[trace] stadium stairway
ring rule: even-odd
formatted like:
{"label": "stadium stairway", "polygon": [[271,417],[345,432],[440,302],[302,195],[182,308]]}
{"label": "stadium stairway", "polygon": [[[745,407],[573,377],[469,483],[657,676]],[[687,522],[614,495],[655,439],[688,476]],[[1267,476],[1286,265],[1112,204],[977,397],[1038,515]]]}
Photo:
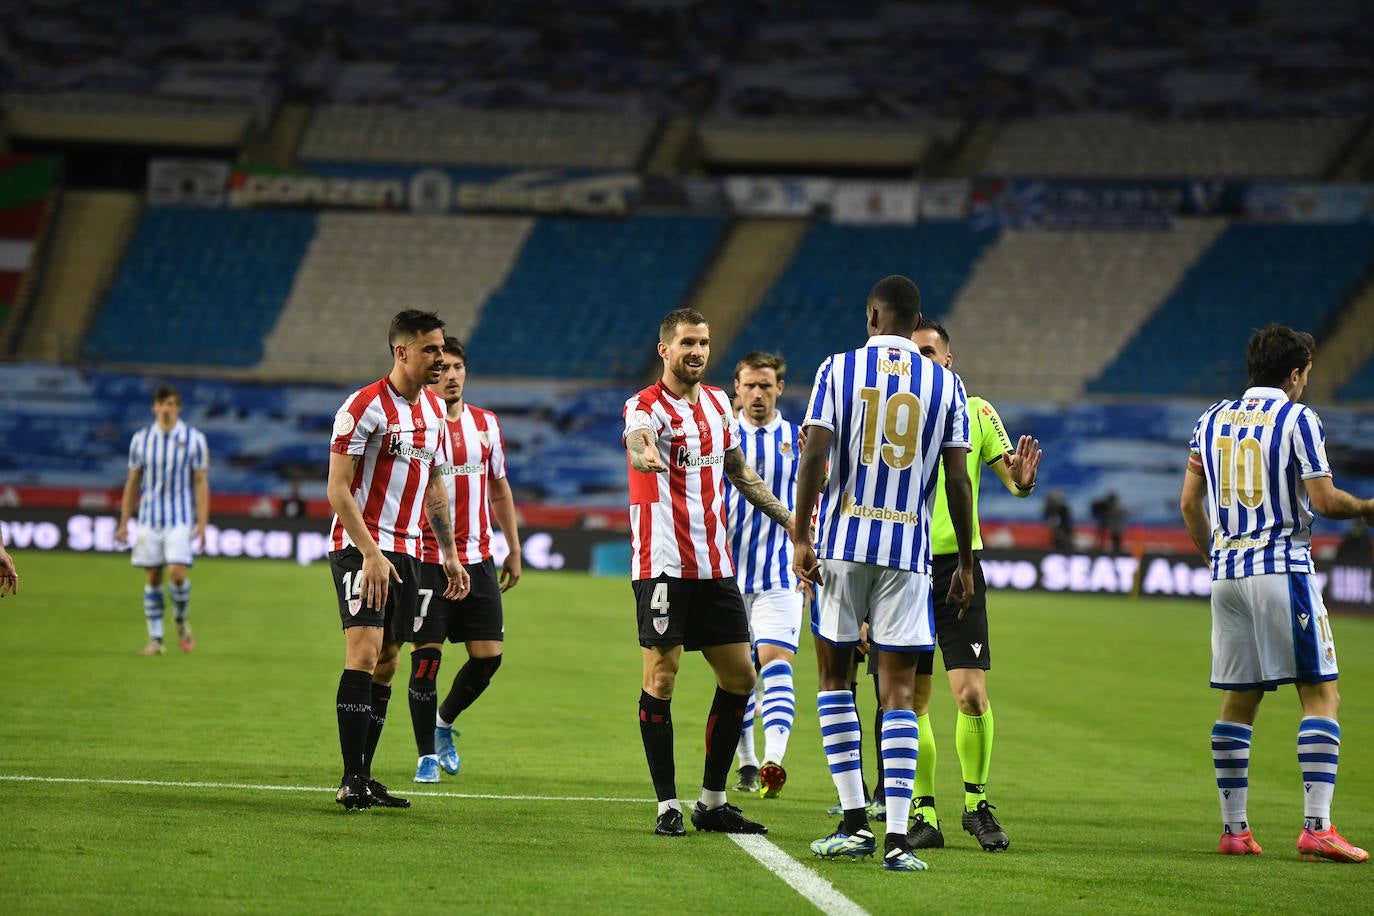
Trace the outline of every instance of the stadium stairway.
{"label": "stadium stairway", "polygon": [[[727,232],[716,255],[690,299],[691,305],[703,314],[710,324],[714,349],[720,353],[729,352],[732,343],[792,258],[806,233],[808,222],[803,219],[746,219],[737,220]],[[733,373],[733,364],[712,366],[716,374]],[[661,371],[661,367],[655,367],[651,373],[655,378]]]}
{"label": "stadium stairway", "polygon": [[1082,392],[1085,379],[1095,376],[1126,344],[1223,228],[1221,220],[1183,220],[1169,231],[1084,230],[1004,232],[997,244],[986,249],[960,292],[945,323],[950,334],[956,369],[965,378],[971,392],[994,401],[1032,397],[1060,403],[1073,402]]}
{"label": "stadium stairway", "polygon": [[280,315],[266,340],[259,373],[267,376],[298,377],[304,370],[317,379],[342,381],[383,375],[391,366],[385,340],[387,323],[396,312],[406,308],[439,311],[448,333],[469,341],[483,304],[505,282],[534,222],[529,218],[390,214],[322,213]]}
{"label": "stadium stairway", "polygon": [[139,216],[139,197],[132,193],[112,191],[71,191],[63,193],[55,229],[46,258],[48,264],[61,265],[61,269],[47,271],[39,288],[37,302],[16,354],[19,359],[49,362],[72,362],[78,355],[82,337],[101,298],[114,277]]}
{"label": "stadium stairway", "polygon": [[[1331,325],[1320,333],[1318,343],[1319,352],[1303,400],[1315,404],[1328,403],[1338,398],[1374,400],[1374,266],[1359,287],[1333,317]],[[1367,375],[1368,383],[1361,383]]]}

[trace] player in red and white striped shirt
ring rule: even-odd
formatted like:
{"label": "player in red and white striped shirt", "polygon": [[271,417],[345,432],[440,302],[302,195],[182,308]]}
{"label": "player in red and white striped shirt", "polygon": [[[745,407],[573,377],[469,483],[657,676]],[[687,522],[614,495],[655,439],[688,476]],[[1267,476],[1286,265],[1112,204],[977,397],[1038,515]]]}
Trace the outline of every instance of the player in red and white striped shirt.
{"label": "player in red and white striped shirt", "polygon": [[[442,398],[446,406],[448,464],[437,470],[445,484],[454,515],[454,531],[460,559],[470,575],[471,589],[466,597],[456,602],[442,596],[444,577],[437,540],[428,526],[423,526],[420,602],[413,626],[409,698],[411,717],[419,756],[414,782],[439,783],[441,769],[457,775],[461,762],[454,743],[454,720],[484,692],[502,661],[504,631],[501,595],[517,583],[521,574],[521,549],[512,491],[506,476],[504,443],[495,413],[466,404],[463,398],[467,370],[465,349],[455,337],[446,337],[440,378],[427,389]],[[464,644],[469,658],[457,673],[442,704],[438,701],[436,683],[444,640]],[[492,522],[494,517],[506,544],[499,577],[493,559]]]}
{"label": "player in red and white striped shirt", "polygon": [[395,361],[388,376],[351,394],[334,418],[327,495],[334,512],[329,559],[346,640],[345,666],[339,682],[336,706],[344,774],[336,799],[348,809],[372,806],[409,807],[409,802],[391,795],[370,776],[370,766],[385,719],[400,643],[406,639],[418,600],[421,514],[436,533],[447,575],[446,597],[459,598],[466,594],[470,583],[455,546],[447,494],[440,476],[430,471],[447,461],[447,434],[442,401],[422,386],[437,379],[444,349],[443,322],[433,313],[406,309],[393,318],[388,337]]}
{"label": "player in red and white striped shirt", "polygon": [[670,703],[682,652],[700,650],[716,674],[718,684],[706,727],[706,758],[701,797],[691,815],[696,829],[732,833],[766,833],[766,827],[745,819],[736,807],[726,804],[726,781],[740,734],[742,718],[756,679],[750,653],[748,622],[727,541],[723,483],[726,476],[741,495],[779,524],[792,525],[791,513],[747,463],[739,446],[739,428],[724,390],[701,384],[710,349],[709,328],[704,317],[693,309],[677,309],[661,321],[658,352],[663,362],[663,378],[626,401],[624,436],[630,468],[633,590],[636,596],[643,670],[640,710],[641,734],[660,810],[655,833],[676,837],[685,833],[676,787]]}

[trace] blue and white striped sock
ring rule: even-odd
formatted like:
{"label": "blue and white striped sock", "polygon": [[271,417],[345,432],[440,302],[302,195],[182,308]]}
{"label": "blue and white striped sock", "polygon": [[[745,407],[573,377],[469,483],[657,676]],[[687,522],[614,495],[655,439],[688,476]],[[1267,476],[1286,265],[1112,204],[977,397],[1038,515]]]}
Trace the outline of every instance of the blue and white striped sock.
{"label": "blue and white striped sock", "polygon": [[1339,759],[1340,729],[1336,720],[1323,717],[1304,717],[1299,724],[1297,748],[1304,789],[1304,818],[1320,819],[1321,823],[1313,826],[1319,831],[1329,824],[1331,803],[1333,798]]}
{"label": "blue and white striped sock", "polygon": [[1238,834],[1247,830],[1248,766],[1253,728],[1243,724],[1218,720],[1211,730],[1211,744],[1224,828]]}
{"label": "blue and white striped sock", "polygon": [[169,582],[168,591],[174,608],[176,622],[184,622],[186,618],[191,588],[189,578],[179,585],[174,582]]}
{"label": "blue and white striped sock", "polygon": [[164,599],[162,588],[144,585],[144,604],[145,618],[150,639],[162,640],[163,634]]}
{"label": "blue and white striped sock", "polygon": [[788,661],[776,660],[765,666],[761,672],[764,690],[762,703],[765,741],[764,760],[781,763],[785,755],[795,716],[795,699],[793,669]]}
{"label": "blue and white striped sock", "polygon": [[883,762],[887,833],[905,834],[907,830],[918,754],[918,727],[916,714],[910,710],[884,711],[881,729],[881,750]]}
{"label": "blue and white striped sock", "polygon": [[747,703],[742,721],[740,738],[737,749],[739,767],[752,766],[757,768],[759,764],[755,749],[754,725],[757,709],[756,693],[751,692]]}
{"label": "blue and white striped sock", "polygon": [[861,728],[853,696],[848,690],[822,691],[818,693],[818,708],[823,746],[832,777],[838,792],[841,807],[846,810],[863,808],[865,803],[861,767]]}

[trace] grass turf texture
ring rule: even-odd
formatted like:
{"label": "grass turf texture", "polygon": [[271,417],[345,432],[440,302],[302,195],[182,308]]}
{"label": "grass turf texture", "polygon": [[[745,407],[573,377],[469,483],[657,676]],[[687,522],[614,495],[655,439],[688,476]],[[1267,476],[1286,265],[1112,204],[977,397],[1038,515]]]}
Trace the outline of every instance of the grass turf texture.
{"label": "grass turf texture", "polygon": [[[635,721],[640,667],[629,584],[568,573],[529,573],[507,598],[507,657],[490,690],[459,722],[463,773],[436,786],[414,786],[405,656],[373,775],[415,803],[411,810],[346,813],[332,800],[340,769],[333,704],[343,649],[327,567],[252,560],[201,560],[192,573],[196,652],[144,658],[139,574],[121,557],[23,552],[17,556],[24,592],[0,603],[9,639],[11,698],[0,728],[0,912],[24,912],[621,912],[625,911],[791,913],[815,910],[723,835],[655,838],[652,794]],[[1303,863],[1293,850],[1303,813],[1295,746],[1299,709],[1291,687],[1267,699],[1255,731],[1249,809],[1262,857],[1221,857],[1215,851],[1219,815],[1207,739],[1220,696],[1207,688],[1208,618],[1205,602],[995,593],[991,599],[995,669],[988,678],[997,727],[989,796],[1013,842],[1005,854],[984,854],[958,826],[962,791],[953,739],[954,709],[939,672],[932,713],[939,743],[938,802],[948,846],[921,853],[931,869],[919,874],[884,874],[875,860],[827,863],[810,857],[806,844],[833,829],[833,789],[820,748],[814,705],[815,655],[804,645],[797,667],[798,720],[787,755],[788,786],[776,801],[729,793],[748,815],[769,824],[771,841],[869,912],[1367,912],[1374,904],[1374,867]],[[1336,824],[1356,844],[1374,844],[1374,620],[1342,617],[1333,622],[1343,667],[1342,758],[1334,810]],[[679,794],[689,807],[699,788],[704,719],[713,685],[700,655],[687,655],[675,703]],[[447,652],[439,682],[445,686],[463,660],[460,647]],[[860,706],[871,756],[871,686],[864,684]],[[231,785],[137,785],[112,780]]]}

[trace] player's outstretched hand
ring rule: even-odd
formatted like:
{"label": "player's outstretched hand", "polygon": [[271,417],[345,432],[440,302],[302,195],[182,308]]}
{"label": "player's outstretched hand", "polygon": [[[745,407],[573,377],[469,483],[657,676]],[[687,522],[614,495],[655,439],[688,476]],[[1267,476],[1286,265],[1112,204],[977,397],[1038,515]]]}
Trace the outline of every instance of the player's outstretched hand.
{"label": "player's outstretched hand", "polygon": [[823,584],[821,576],[821,567],[812,545],[808,544],[796,544],[794,548],[793,570],[799,580],[797,589],[814,601],[816,597],[815,588]]}
{"label": "player's outstretched hand", "polygon": [[398,572],[386,556],[379,551],[372,555],[365,555],[361,571],[362,583],[361,597],[364,607],[378,611],[385,608],[391,582],[403,582]]}
{"label": "player's outstretched hand", "polygon": [[1022,490],[1026,490],[1034,483],[1042,455],[1038,439],[1023,434],[1019,439],[1015,451],[1007,458],[1007,470],[1013,482]]}
{"label": "player's outstretched hand", "polygon": [[952,578],[946,598],[947,604],[959,606],[958,619],[962,620],[973,594],[974,586],[973,568],[959,564]]}
{"label": "player's outstretched hand", "polygon": [[443,565],[447,579],[447,586],[443,596],[452,600],[460,600],[466,597],[470,590],[470,576],[459,560],[455,557],[444,560]]}

